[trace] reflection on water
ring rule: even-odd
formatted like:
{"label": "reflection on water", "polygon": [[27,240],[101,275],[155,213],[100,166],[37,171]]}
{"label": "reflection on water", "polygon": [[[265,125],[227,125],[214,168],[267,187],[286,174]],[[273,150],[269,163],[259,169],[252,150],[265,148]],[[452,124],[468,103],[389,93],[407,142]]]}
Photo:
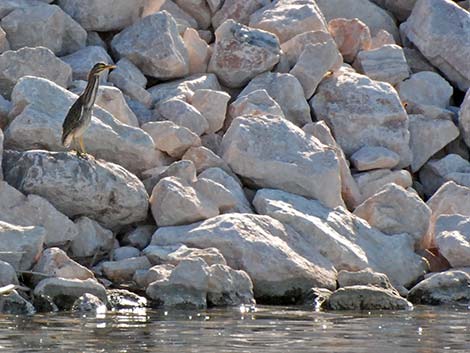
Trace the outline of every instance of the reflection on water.
{"label": "reflection on water", "polygon": [[262,306],[253,310],[249,308],[215,309],[200,311],[185,311],[145,310],[84,316],[68,314],[51,314],[26,317],[0,316],[0,352],[130,352],[332,352],[385,353],[406,352],[430,353],[447,351],[456,352],[470,352],[470,337],[468,333],[470,321],[470,311],[466,306],[449,308],[419,307],[413,311],[393,312],[315,312],[307,308]]}

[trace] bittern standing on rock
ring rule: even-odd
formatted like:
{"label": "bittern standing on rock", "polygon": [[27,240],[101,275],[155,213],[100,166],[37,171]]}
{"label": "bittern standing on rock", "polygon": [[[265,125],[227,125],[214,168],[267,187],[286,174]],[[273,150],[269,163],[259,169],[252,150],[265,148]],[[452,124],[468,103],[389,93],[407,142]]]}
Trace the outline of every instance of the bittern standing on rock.
{"label": "bittern standing on rock", "polygon": [[82,137],[85,131],[89,126],[91,122],[92,112],[98,91],[99,81],[99,75],[106,70],[115,68],[115,66],[106,64],[101,62],[94,65],[88,75],[88,82],[86,88],[70,108],[63,123],[62,143],[65,147],[69,147],[72,142],[78,140],[80,149],[81,150],[76,152],[79,157],[86,156],[86,153]]}

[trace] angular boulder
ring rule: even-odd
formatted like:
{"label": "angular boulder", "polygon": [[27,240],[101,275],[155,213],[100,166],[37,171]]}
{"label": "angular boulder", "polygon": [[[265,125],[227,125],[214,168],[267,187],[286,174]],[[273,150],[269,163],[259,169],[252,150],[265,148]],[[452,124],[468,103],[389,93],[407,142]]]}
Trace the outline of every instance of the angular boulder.
{"label": "angular boulder", "polygon": [[345,61],[349,63],[352,63],[356,57],[357,53],[362,50],[368,50],[371,44],[371,38],[370,31],[367,25],[358,19],[335,18],[328,22],[328,29],[335,41]]}
{"label": "angular boulder", "polygon": [[389,169],[393,168],[397,166],[400,160],[400,156],[396,153],[386,148],[382,147],[374,147],[364,146],[353,154],[350,159],[353,166],[359,171],[364,171],[376,169]]}
{"label": "angular boulder", "polygon": [[[73,80],[82,80],[87,81],[89,72],[97,62],[103,62],[107,64],[113,64],[113,61],[105,49],[99,46],[87,46],[68,55],[60,57],[61,59],[71,67],[73,71]],[[106,81],[108,76],[108,72],[107,70],[100,75],[100,81]]]}
{"label": "angular boulder", "polygon": [[435,241],[440,253],[447,259],[453,268],[462,267],[470,267],[470,217],[457,214],[451,214],[447,215],[440,215],[437,219],[434,227]]}
{"label": "angular boulder", "polygon": [[71,243],[70,251],[74,258],[79,258],[81,259],[109,253],[113,248],[115,239],[112,231],[109,230],[103,227],[97,222],[87,217],[81,217],[74,221],[78,230],[78,234]]}

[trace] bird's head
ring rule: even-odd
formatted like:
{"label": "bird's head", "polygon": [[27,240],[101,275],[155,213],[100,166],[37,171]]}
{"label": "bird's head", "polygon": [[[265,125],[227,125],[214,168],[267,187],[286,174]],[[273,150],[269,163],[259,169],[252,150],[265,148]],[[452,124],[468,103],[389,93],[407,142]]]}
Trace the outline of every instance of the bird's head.
{"label": "bird's head", "polygon": [[95,64],[93,68],[92,68],[90,72],[90,76],[93,75],[97,75],[105,71],[106,70],[113,69],[117,66],[108,64],[102,62],[98,62],[100,63]]}

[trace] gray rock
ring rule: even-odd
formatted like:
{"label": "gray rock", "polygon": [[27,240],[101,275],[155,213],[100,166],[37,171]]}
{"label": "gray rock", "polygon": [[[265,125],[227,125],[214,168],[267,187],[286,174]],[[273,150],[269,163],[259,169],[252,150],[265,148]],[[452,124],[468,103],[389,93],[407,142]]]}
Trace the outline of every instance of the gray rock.
{"label": "gray rock", "polygon": [[[113,61],[105,49],[99,46],[87,46],[70,54],[66,56],[62,56],[61,59],[71,67],[73,72],[73,80],[82,80],[87,81],[89,72],[92,68],[97,62],[103,62],[107,64],[113,64]],[[101,76],[101,81],[106,81],[108,76],[108,72],[106,70]]]}
{"label": "gray rock", "polygon": [[20,284],[19,283],[15,269],[10,263],[3,261],[0,260],[0,287],[6,286],[11,284],[16,285]]}
{"label": "gray rock", "polygon": [[459,114],[458,123],[464,140],[466,145],[470,147],[470,89],[466,94],[462,103],[460,107]]}
{"label": "gray rock", "polygon": [[206,264],[210,266],[215,264],[226,265],[226,260],[217,248],[208,248],[204,249],[190,248],[181,244],[174,244],[176,245],[162,246],[151,245],[144,249],[143,253],[145,254],[152,264],[170,264],[175,266],[185,259],[194,259],[199,258],[205,261]]}
{"label": "gray rock", "polygon": [[205,147],[200,146],[198,147],[193,147],[189,148],[183,156],[182,159],[192,161],[196,169],[196,173],[200,173],[209,168],[220,168],[229,173],[232,173],[226,162],[220,157],[212,151]]}
{"label": "gray rock", "polygon": [[399,164],[400,157],[398,154],[384,147],[364,146],[354,153],[352,154],[350,159],[353,166],[359,171],[364,171],[376,169],[390,169],[395,167]]}
{"label": "gray rock", "polygon": [[263,6],[267,5],[269,2],[269,0],[246,0],[242,2],[235,0],[228,0],[220,1],[218,6],[208,1],[211,8],[212,12],[215,12],[212,18],[212,24],[214,28],[217,28],[228,19],[232,19],[241,24],[248,25],[250,17],[250,15]]}
{"label": "gray rock", "polygon": [[[12,107],[12,105],[10,101],[5,99],[1,94],[0,97],[0,127],[3,128],[7,125],[8,121],[8,115]],[[2,131],[2,135],[3,137],[3,133]]]}
{"label": "gray rock", "polygon": [[114,261],[118,261],[123,260],[134,257],[139,257],[140,255],[140,250],[134,247],[128,246],[123,246],[113,250],[113,256],[112,260]]}
{"label": "gray rock", "polygon": [[77,157],[71,154],[50,152],[36,150],[21,153],[12,165],[7,163],[5,176],[5,180],[27,194],[31,193],[46,197],[59,210],[70,217],[86,215],[100,222],[107,227],[114,228],[146,219],[148,207],[148,196],[142,183],[134,175],[117,165],[96,160],[90,157],[88,160]]}
{"label": "gray rock", "polygon": [[408,64],[412,73],[416,73],[424,71],[437,72],[436,68],[430,64],[426,58],[415,48],[403,48],[404,53]]}
{"label": "gray rock", "polygon": [[146,256],[140,256],[123,259],[116,261],[106,261],[102,263],[102,267],[103,271],[107,278],[115,283],[120,283],[131,280],[134,274],[138,270],[144,269],[148,269],[151,267],[151,263],[149,261]]}
{"label": "gray rock", "polygon": [[386,274],[371,271],[370,269],[366,269],[360,271],[352,272],[343,270],[338,272],[338,284],[340,288],[345,287],[358,285],[362,285],[373,286],[393,291],[396,291]]}
{"label": "gray rock", "polygon": [[159,168],[159,170],[143,181],[144,184],[149,195],[151,195],[154,187],[160,180],[166,177],[172,176],[176,177],[181,178],[189,182],[193,182],[196,181],[196,169],[193,162],[189,160],[182,159],[182,160],[174,162],[170,166],[166,167]]}
{"label": "gray rock", "polygon": [[108,307],[110,307],[114,310],[119,310],[123,309],[126,310],[147,307],[147,299],[134,293],[124,289],[108,289],[107,292],[108,303]]}
{"label": "gray rock", "polygon": [[384,9],[392,13],[398,20],[403,21],[410,15],[413,8],[417,0],[371,0],[375,3],[380,6]]}
{"label": "gray rock", "polygon": [[71,310],[75,312],[85,313],[88,312],[99,312],[101,313],[106,312],[106,305],[96,296],[89,293],[85,293],[77,299],[73,304]]}
{"label": "gray rock", "polygon": [[74,257],[81,258],[93,257],[99,255],[109,253],[112,249],[114,244],[114,240],[113,232],[103,227],[95,221],[87,217],[81,217],[74,221],[78,230],[78,234],[71,243],[70,251]]}
{"label": "gray rock", "polygon": [[131,246],[136,247],[141,250],[142,250],[150,243],[152,235],[156,230],[156,226],[152,225],[140,225],[125,234],[122,240],[123,244]]}
{"label": "gray rock", "polygon": [[225,126],[230,126],[231,122],[237,117],[245,115],[275,115],[283,117],[285,116],[280,106],[268,93],[265,89],[259,89],[239,97],[230,104],[228,112],[230,120]]}
{"label": "gray rock", "polygon": [[156,104],[156,110],[164,119],[169,120],[178,125],[185,127],[193,132],[198,136],[202,135],[204,132],[208,131],[209,127],[208,121],[206,119],[199,111],[189,104],[182,100],[177,98],[172,98]]}
{"label": "gray rock", "polygon": [[210,25],[211,21],[211,14],[210,10],[208,6],[204,0],[174,0],[175,3],[183,10],[194,18],[195,18],[198,23],[198,27],[203,29],[207,29]]}
{"label": "gray rock", "polygon": [[208,277],[207,300],[209,306],[239,306],[243,304],[254,304],[255,302],[253,294],[253,284],[249,276],[245,271],[235,270],[226,265],[216,264],[209,267],[208,271],[209,273]]}
{"label": "gray rock", "polygon": [[0,312],[4,314],[19,315],[32,315],[36,313],[34,306],[20,295],[16,290],[12,290],[10,293],[6,294],[0,296]]}
{"label": "gray rock", "polygon": [[437,219],[434,227],[435,243],[439,249],[439,253],[443,255],[449,262],[452,268],[463,267],[470,267],[470,262],[469,258],[470,250],[470,221],[469,217],[458,214],[451,214],[447,215],[440,215]]}
{"label": "gray rock", "polygon": [[206,119],[209,125],[206,133],[214,133],[222,129],[226,117],[227,105],[230,99],[230,95],[224,92],[205,89],[201,89],[195,91],[190,101],[191,105],[197,109]]}

